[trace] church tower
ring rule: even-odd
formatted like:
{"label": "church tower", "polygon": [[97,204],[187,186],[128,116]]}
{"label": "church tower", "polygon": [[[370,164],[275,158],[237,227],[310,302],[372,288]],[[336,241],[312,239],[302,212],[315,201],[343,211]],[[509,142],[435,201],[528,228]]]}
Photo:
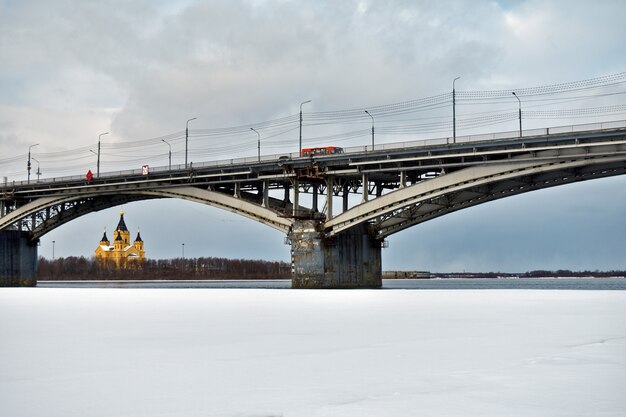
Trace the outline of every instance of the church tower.
{"label": "church tower", "polygon": [[118,223],[117,227],[115,231],[121,238],[122,242],[124,246],[128,246],[130,243],[130,233],[125,223],[124,218],[124,211],[120,211],[120,219]]}
{"label": "church tower", "polygon": [[133,244],[134,248],[140,253],[144,253],[144,245],[143,241],[140,236],[139,227],[138,230],[136,238]]}
{"label": "church tower", "polygon": [[131,244],[130,237],[130,232],[127,227],[124,218],[124,212],[121,210],[119,222],[113,233],[113,245],[109,241],[105,231],[99,245],[95,251],[95,258],[103,262],[112,261],[119,268],[124,268],[139,264],[145,259],[144,243],[138,230],[136,240]]}
{"label": "church tower", "polygon": [[101,238],[100,245],[103,246],[110,246],[110,243],[106,234],[106,228],[105,228],[102,239]]}

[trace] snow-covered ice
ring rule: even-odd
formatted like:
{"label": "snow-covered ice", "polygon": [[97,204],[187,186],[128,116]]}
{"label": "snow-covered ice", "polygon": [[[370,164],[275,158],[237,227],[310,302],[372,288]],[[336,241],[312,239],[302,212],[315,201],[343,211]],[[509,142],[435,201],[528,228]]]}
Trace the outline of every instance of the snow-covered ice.
{"label": "snow-covered ice", "polygon": [[397,290],[315,291],[248,289],[29,289],[0,289],[0,416],[13,417],[187,416],[250,417],[444,416],[449,417],[626,416],[626,291],[463,290]]}

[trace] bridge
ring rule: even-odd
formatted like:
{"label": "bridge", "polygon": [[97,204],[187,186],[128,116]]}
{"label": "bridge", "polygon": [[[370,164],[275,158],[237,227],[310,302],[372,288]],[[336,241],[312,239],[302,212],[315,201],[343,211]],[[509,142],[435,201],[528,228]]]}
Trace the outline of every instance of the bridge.
{"label": "bridge", "polygon": [[227,161],[152,169],[146,176],[141,170],[103,173],[89,182],[83,176],[44,179],[0,184],[0,286],[36,285],[37,240],[50,231],[85,214],[134,201],[159,198],[179,198],[213,206],[245,216],[285,233],[292,255],[292,287],[297,288],[375,288],[381,286],[381,248],[388,236],[431,219],[462,209],[498,199],[549,187],[626,173],[626,120],[596,124],[539,129],[532,131],[500,133],[470,137],[409,142],[346,149],[345,153],[326,156],[277,155],[251,160]]}

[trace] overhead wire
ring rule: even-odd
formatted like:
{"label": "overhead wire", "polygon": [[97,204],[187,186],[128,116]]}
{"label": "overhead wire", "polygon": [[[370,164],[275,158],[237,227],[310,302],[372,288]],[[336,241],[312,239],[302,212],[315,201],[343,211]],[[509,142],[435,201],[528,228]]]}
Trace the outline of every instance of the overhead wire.
{"label": "overhead wire", "polygon": [[[522,116],[528,119],[550,119],[618,114],[626,111],[626,105],[621,104],[579,108],[541,109],[586,100],[623,96],[626,91],[615,91],[626,84],[626,71],[590,79],[543,86],[517,89],[455,92],[456,104],[462,108],[481,105],[509,107],[461,114],[457,119],[457,127],[471,129],[512,121],[518,117],[518,111],[513,111],[511,91],[524,98]],[[142,161],[163,161],[169,154],[162,150],[163,142],[175,144],[182,142],[187,136],[195,144],[189,148],[189,154],[194,157],[205,156],[211,157],[248,152],[256,149],[257,143],[251,128],[261,133],[263,149],[293,147],[295,138],[290,134],[300,128],[300,114],[295,114],[269,120],[235,126],[195,129],[174,132],[153,138],[124,141],[100,141],[100,156],[104,163],[136,164]],[[450,129],[452,124],[449,114],[437,114],[451,106],[452,92],[384,105],[330,111],[308,112],[302,114],[303,125],[308,129],[306,144],[321,144],[325,142],[343,143],[369,135],[369,129],[344,129],[349,125],[361,126],[373,117],[378,135],[405,135],[443,132]],[[93,164],[97,142],[68,150],[36,153],[39,160],[59,173],[64,165],[70,169],[85,168]],[[28,158],[26,153],[0,159],[0,166],[12,166]],[[336,125],[340,132],[323,133],[323,130]],[[4,175],[18,175],[13,169]],[[593,90],[597,92],[589,94],[579,94]],[[171,153],[181,155],[179,150]],[[112,158],[116,161],[105,161]]]}

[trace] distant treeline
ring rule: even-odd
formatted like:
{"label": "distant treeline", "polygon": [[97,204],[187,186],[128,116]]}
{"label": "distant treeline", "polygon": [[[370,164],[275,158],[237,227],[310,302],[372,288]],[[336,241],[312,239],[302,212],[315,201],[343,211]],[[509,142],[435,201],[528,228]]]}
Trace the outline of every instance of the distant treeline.
{"label": "distant treeline", "polygon": [[626,271],[622,270],[600,271],[596,270],[592,271],[578,271],[562,270],[552,271],[537,270],[528,272],[518,275],[521,277],[533,278],[538,277],[626,277]]}
{"label": "distant treeline", "polygon": [[156,280],[163,279],[172,280],[195,279],[273,279],[290,278],[291,270],[290,264],[284,262],[256,260],[213,258],[168,259],[164,260],[148,259],[141,263],[129,263],[128,267],[119,269],[112,263],[104,263],[93,258],[77,257],[69,257],[52,260],[44,258],[39,258],[37,280]]}
{"label": "distant treeline", "polygon": [[626,271],[620,270],[601,271],[597,270],[592,271],[588,271],[554,270],[556,271],[544,270],[535,270],[523,273],[482,272],[444,273],[432,273],[430,277],[449,278],[533,278],[547,278],[560,277],[564,278],[571,277],[596,277],[600,278],[605,277],[626,277]]}
{"label": "distant treeline", "polygon": [[[162,279],[173,280],[196,279],[287,279],[291,277],[291,266],[287,262],[217,258],[166,259],[162,260],[148,259],[141,263],[129,263],[128,267],[119,269],[112,263],[103,263],[94,258],[76,257],[59,258],[51,260],[41,257],[38,261],[37,280],[157,280]],[[536,270],[523,273],[482,272],[434,273],[423,271],[415,272],[411,271],[384,273],[384,278],[514,278],[571,277],[626,277],[626,271],[615,270],[607,271]]]}

